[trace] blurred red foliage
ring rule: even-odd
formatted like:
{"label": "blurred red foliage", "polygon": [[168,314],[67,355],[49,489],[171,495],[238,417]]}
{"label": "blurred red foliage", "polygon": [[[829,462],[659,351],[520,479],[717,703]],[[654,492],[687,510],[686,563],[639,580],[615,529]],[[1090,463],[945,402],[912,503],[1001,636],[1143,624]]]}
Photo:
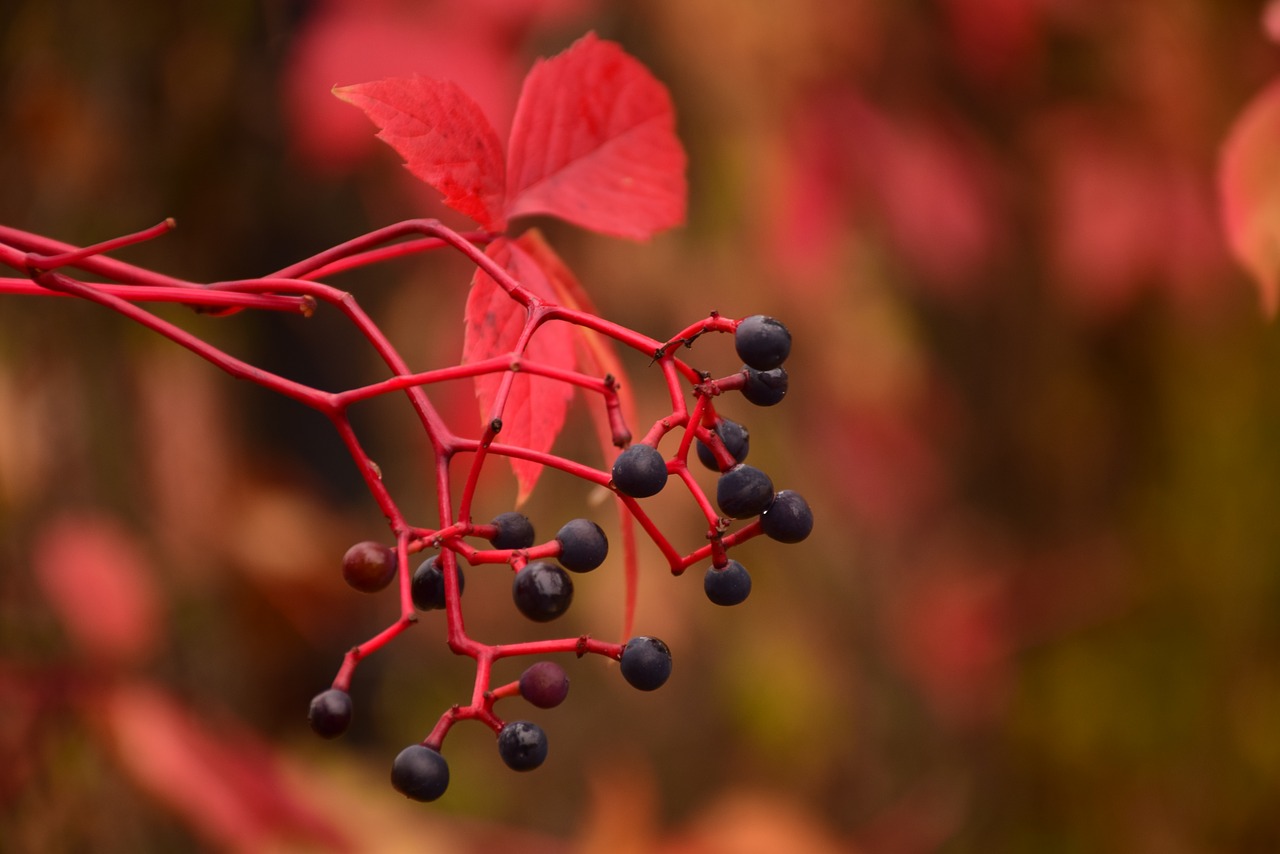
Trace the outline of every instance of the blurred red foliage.
{"label": "blurred red foliage", "polygon": [[109,515],[93,512],[55,517],[44,524],[32,548],[32,570],[47,600],[82,655],[115,666],[140,664],[157,651],[165,630],[163,623],[164,598],[140,542]]}

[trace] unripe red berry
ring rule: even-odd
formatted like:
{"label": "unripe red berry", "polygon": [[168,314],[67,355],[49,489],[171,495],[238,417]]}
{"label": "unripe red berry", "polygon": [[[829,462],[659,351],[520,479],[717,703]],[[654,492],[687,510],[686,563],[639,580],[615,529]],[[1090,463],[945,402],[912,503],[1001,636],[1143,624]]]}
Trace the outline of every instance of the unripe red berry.
{"label": "unripe red berry", "polygon": [[345,581],[353,588],[362,592],[371,593],[377,592],[387,587],[396,574],[398,568],[394,550],[382,543],[371,541],[364,541],[351,546],[345,554],[342,563],[342,570]]}

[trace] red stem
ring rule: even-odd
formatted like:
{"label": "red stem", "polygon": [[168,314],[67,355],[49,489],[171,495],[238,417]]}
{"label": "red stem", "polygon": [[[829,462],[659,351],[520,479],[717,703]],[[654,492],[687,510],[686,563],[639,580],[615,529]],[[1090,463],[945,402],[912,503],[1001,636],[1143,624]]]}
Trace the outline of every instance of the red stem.
{"label": "red stem", "polygon": [[[682,556],[635,499],[617,494],[626,584],[623,636],[629,637],[633,629],[638,571],[635,525],[648,535],[676,575],[707,557],[721,566],[729,548],[763,533],[758,520],[725,535],[725,524],[687,467],[691,442],[702,436],[723,466],[732,459],[717,436],[707,431],[717,420],[711,397],[741,387],[744,373],[713,382],[674,355],[708,332],[732,332],[739,322],[713,313],[662,342],[580,309],[550,303],[529,291],[481,247],[500,238],[487,232],[457,233],[435,220],[420,219],[402,222],[361,235],[261,278],[196,284],[117,261],[104,254],[162,235],[173,227],[171,220],[138,232],[80,248],[0,225],[0,261],[28,278],[0,278],[0,294],[80,297],[98,303],[166,337],[231,374],[306,404],[328,416],[395,537],[400,615],[390,626],[346,652],[332,686],[348,692],[357,666],[416,622],[409,556],[429,546],[441,549],[448,645],[454,653],[474,658],[477,667],[470,704],[454,706],[443,714],[423,743],[438,750],[453,723],[474,718],[498,732],[504,723],[492,710],[497,700],[518,694],[518,682],[490,689],[493,662],[507,657],[572,653],[620,658],[622,645],[584,636],[508,644],[486,644],[467,636],[456,569],[460,556],[474,565],[508,563],[516,570],[532,559],[554,558],[561,547],[553,540],[522,550],[478,549],[466,538],[493,536],[492,526],[472,524],[471,509],[486,459],[497,455],[538,463],[600,486],[609,487],[611,473],[565,457],[496,441],[516,372],[537,375],[602,396],[601,436],[620,448],[631,442],[631,400],[622,398],[615,375],[595,376],[530,360],[523,355],[534,335],[548,322],[562,322],[595,332],[654,360],[667,387],[671,413],[653,422],[643,439],[655,446],[672,430],[685,429],[667,468],[680,479],[709,523],[709,543]],[[317,280],[344,272],[447,246],[460,252],[529,311],[521,333],[509,353],[466,364],[413,372],[379,326],[361,309],[352,295]],[[176,302],[211,310],[265,309],[310,315],[321,302],[339,310],[376,352],[392,376],[375,383],[330,393],[252,366],[137,305],[142,302]],[[350,405],[389,393],[405,393],[430,443],[439,517],[436,529],[410,525],[382,480],[381,471],[364,449],[347,415]],[[504,374],[479,439],[452,434],[427,396],[426,386],[494,373]],[[451,466],[458,453],[473,454],[455,514]],[[611,350],[595,346],[592,358],[603,371],[619,370]],[[114,281],[91,284],[58,271],[73,267]],[[696,398],[691,411],[686,402],[687,386]]]}

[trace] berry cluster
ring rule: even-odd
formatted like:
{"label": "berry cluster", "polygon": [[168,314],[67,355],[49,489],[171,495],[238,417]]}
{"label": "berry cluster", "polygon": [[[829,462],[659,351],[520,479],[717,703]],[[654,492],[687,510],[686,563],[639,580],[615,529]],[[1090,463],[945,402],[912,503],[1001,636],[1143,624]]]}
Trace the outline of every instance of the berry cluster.
{"label": "berry cluster", "polygon": [[[667,90],[618,45],[587,34],[564,52],[534,67],[523,85],[506,154],[481,109],[450,83],[425,78],[391,79],[335,89],[335,94],[364,110],[409,168],[482,230],[459,233],[434,220],[415,219],[376,229],[264,277],[202,284],[183,280],[108,258],[110,252],[167,233],[173,221],[82,249],[0,225],[0,261],[19,275],[0,279],[0,293],[76,297],[99,304],[170,339],[232,375],[284,395],[322,414],[332,423],[390,529],[390,541],[360,541],[345,552],[342,575],[355,590],[373,594],[396,584],[400,616],[383,630],[348,650],[330,686],[311,701],[309,723],[321,737],[334,738],[350,728],[354,706],[350,689],[358,664],[421,620],[442,620],[450,651],[476,663],[471,699],[444,711],[424,739],[402,751],[392,764],[392,785],[412,799],[434,800],[449,786],[442,741],[458,720],[477,720],[494,731],[502,761],[515,770],[535,769],[547,759],[547,738],[537,723],[499,718],[495,703],[517,694],[539,709],[553,708],[568,696],[568,676],[550,657],[598,655],[617,661],[623,678],[640,691],[659,689],[672,674],[672,652],[660,639],[632,633],[639,564],[636,529],[642,530],[676,575],[705,562],[704,592],[715,605],[739,605],[751,594],[751,575],[729,551],[757,535],[795,543],[808,536],[814,520],[806,501],[748,462],[748,430],[716,411],[720,396],[737,392],[755,406],[776,406],[787,394],[791,334],[781,322],[760,314],[736,321],[713,313],[663,342],[597,315],[574,276],[536,230],[512,236],[511,221],[532,214],[551,215],[601,233],[642,239],[683,222],[686,207],[685,154],[674,132],[674,113]],[[576,579],[603,566],[611,551],[605,531],[592,519],[573,518],[540,543],[531,520],[515,509],[480,523],[474,513],[485,467],[496,458],[509,462],[519,487],[518,507],[545,470],[613,492],[626,592],[621,643],[580,636],[510,643],[486,643],[468,633],[464,618],[465,572],[511,571],[514,609],[529,622],[551,624],[572,607]],[[185,304],[212,320],[250,309],[289,312],[308,317],[320,309],[338,311],[373,349],[390,376],[334,393],[253,366],[142,306],[156,301]],[[325,283],[346,271],[444,247],[458,252],[476,268],[466,306],[461,363],[415,372],[351,293]],[[430,447],[437,511],[430,525],[407,519],[355,431],[349,408],[374,397],[404,395]],[[635,406],[614,347],[626,347],[647,357],[667,388],[671,407],[634,441]],[[672,543],[641,502],[681,487],[706,522],[706,541],[687,552]],[[551,452],[571,395],[586,395],[601,447],[600,464]],[[427,391],[438,383],[473,381],[481,409],[478,431],[459,433],[444,420]],[[720,379],[677,356],[710,334],[731,334],[743,367]],[[516,682],[494,686],[494,663],[517,656],[536,659]],[[718,476],[713,501],[690,469],[690,453]],[[420,144],[425,126],[434,144]]]}
{"label": "berry cluster", "polygon": [[[690,427],[671,459],[664,456],[658,446],[670,430],[671,417],[658,420],[644,440],[628,446],[616,456],[605,483],[668,555],[674,574],[709,556],[712,560],[704,575],[704,591],[709,601],[722,606],[740,605],[750,595],[752,580],[744,564],[728,557],[728,547],[760,533],[785,544],[806,539],[814,524],[811,510],[798,492],[776,491],[769,475],[747,463],[750,433],[742,424],[714,413],[713,398],[736,389],[755,405],[775,405],[787,393],[787,375],[782,365],[790,352],[791,338],[785,326],[773,318],[758,315],[736,322],[714,316],[654,350],[655,360],[674,364],[667,352],[679,343],[687,347],[706,331],[733,331],[737,353],[745,365],[737,374],[714,381],[701,374],[693,387],[695,410],[680,420]],[[440,543],[444,548],[419,563],[410,579],[410,596],[418,611],[448,610],[451,595],[459,608],[466,581],[462,565],[507,564],[513,570],[512,597],[517,612],[533,622],[546,623],[561,617],[573,603],[573,576],[601,567],[609,553],[608,537],[597,523],[580,517],[564,524],[550,541],[538,543],[533,523],[522,513],[511,510]],[[545,761],[549,746],[543,729],[529,720],[505,721],[493,712],[496,700],[517,694],[541,710],[555,707],[567,697],[570,680],[560,664],[540,660],[526,669],[517,682],[481,691],[470,707],[454,707],[445,713],[427,738],[403,750],[395,759],[391,777],[394,787],[410,798],[427,801],[440,797],[449,785],[449,767],[441,751],[444,736],[456,720],[475,717],[495,730],[500,758],[513,770],[530,771]],[[714,496],[718,513],[707,509],[710,546],[681,557],[650,523],[637,502],[661,493],[675,475],[705,508],[709,503],[686,465],[691,448],[702,466],[719,473]],[[595,652],[618,660],[623,678],[638,690],[651,691],[663,686],[672,672],[672,654],[660,638],[638,636],[619,646],[583,638],[490,647],[504,655],[533,655],[551,651]],[[342,563],[344,576],[357,590],[372,591],[387,586],[396,574],[396,549],[379,543],[365,542],[352,546]],[[353,704],[345,690],[335,686],[314,697],[309,714],[312,729],[330,739],[350,726]],[[480,550],[462,544],[462,534],[486,538],[490,549]],[[734,534],[727,533],[734,520],[753,520]],[[482,667],[493,659],[479,656]]]}
{"label": "berry cluster", "polygon": [[[716,400],[735,391],[754,405],[773,406],[785,397],[791,336],[781,322],[759,315],[736,321],[714,313],[662,342],[583,310],[561,306],[534,294],[479,246],[498,238],[484,232],[460,234],[433,220],[414,220],[374,231],[264,278],[207,284],[185,282],[105,257],[105,252],[165,233],[172,223],[82,249],[0,226],[0,260],[27,278],[0,278],[0,293],[76,296],[99,304],[171,339],[229,373],[290,397],[324,414],[333,423],[390,526],[394,542],[364,541],[348,549],[340,565],[344,579],[356,590],[373,594],[398,582],[400,616],[389,627],[348,651],[331,685],[310,701],[309,724],[320,737],[335,738],[350,728],[354,706],[350,688],[358,664],[431,612],[442,612],[450,650],[476,661],[472,698],[445,711],[425,738],[402,751],[392,763],[392,785],[410,798],[430,801],[444,794],[450,776],[441,745],[454,723],[476,719],[495,731],[500,758],[511,768],[527,772],[543,763],[549,750],[544,730],[529,720],[504,720],[494,711],[497,701],[518,695],[538,709],[554,708],[566,698],[570,682],[562,666],[547,657],[597,655],[616,660],[623,679],[638,690],[655,691],[672,675],[672,651],[658,638],[640,635],[618,644],[586,635],[512,643],[484,643],[467,634],[463,615],[464,569],[504,565],[512,574],[512,605],[526,620],[549,624],[572,607],[575,578],[601,568],[610,553],[608,537],[598,523],[581,517],[565,522],[551,539],[539,542],[530,518],[513,510],[484,523],[473,521],[472,510],[483,467],[494,457],[536,464],[611,490],[616,496],[628,593],[622,636],[630,636],[637,560],[633,527],[643,530],[676,575],[706,560],[705,593],[717,605],[739,605],[751,592],[751,577],[729,549],[760,535],[788,544],[804,540],[813,526],[812,512],[799,493],[776,489],[768,474],[747,463],[750,436],[744,426],[717,413]],[[469,363],[415,373],[351,295],[317,279],[405,254],[443,247],[457,249],[526,311],[524,325],[506,353]],[[248,364],[139,305],[143,302],[179,302],[201,309],[210,320],[246,309],[289,311],[308,316],[325,304],[343,313],[368,340],[392,374],[388,379],[340,392],[317,389]],[[358,439],[347,412],[351,405],[387,393],[406,395],[433,449],[439,519],[434,527],[417,526],[407,520]],[[603,405],[593,410],[609,460],[604,468],[498,438],[516,374],[538,375],[597,396]],[[542,364],[528,355],[529,341],[567,323],[649,356],[669,390],[672,408],[632,443],[633,407],[610,349],[582,370]],[[445,425],[425,391],[435,383],[487,376],[500,376],[500,388],[476,438],[458,435]],[[676,548],[640,503],[679,482],[707,521],[706,543],[686,552]],[[718,380],[676,356],[709,333],[732,333],[742,369]],[[501,658],[536,658],[516,682],[493,686],[492,667]],[[701,465],[719,474],[712,503],[688,466],[691,450]],[[464,489],[455,499],[452,467],[469,460]],[[64,273],[68,266],[115,281],[91,282]]]}

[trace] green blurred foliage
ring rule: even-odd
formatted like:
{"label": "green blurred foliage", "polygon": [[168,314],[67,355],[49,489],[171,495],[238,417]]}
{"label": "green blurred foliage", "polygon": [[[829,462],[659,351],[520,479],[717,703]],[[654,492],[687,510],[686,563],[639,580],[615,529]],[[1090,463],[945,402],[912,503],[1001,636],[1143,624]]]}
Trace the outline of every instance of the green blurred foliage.
{"label": "green blurred foliage", "polygon": [[[589,28],[620,41],[672,88],[690,157],[691,215],[686,229],[637,246],[540,222],[606,316],[660,337],[709,312],[777,314],[794,332],[790,393],[782,406],[760,411],[727,399],[721,411],[751,427],[753,461],[811,501],[818,527],[799,547],[753,541],[740,554],[756,581],[750,601],[726,613],[704,601],[698,569],[674,580],[645,548],[637,627],[672,644],[677,669],[662,692],[639,696],[599,660],[569,665],[573,689],[564,707],[535,715],[552,739],[549,763],[531,776],[507,772],[482,727],[460,725],[446,743],[454,784],[433,807],[397,803],[383,768],[471,688],[470,663],[447,654],[441,621],[428,619],[358,672],[356,725],[344,742],[316,744],[301,722],[308,698],[328,683],[345,649],[395,617],[395,601],[345,590],[337,563],[350,542],[382,535],[382,522],[324,419],[241,383],[91,305],[10,297],[0,303],[0,681],[13,700],[0,716],[0,850],[159,850],[217,842],[145,790],[102,738],[92,690],[102,665],[75,649],[30,573],[34,544],[48,519],[85,506],[118,519],[142,541],[167,604],[166,644],[127,672],[159,683],[213,721],[235,716],[316,776],[316,797],[365,851],[391,847],[419,831],[454,850],[482,850],[500,837],[527,850],[715,849],[699,831],[736,792],[765,793],[764,822],[798,804],[816,838],[865,851],[1269,851],[1280,847],[1280,677],[1280,532],[1272,520],[1280,499],[1280,343],[1218,235],[1214,179],[1217,149],[1234,115],[1280,68],[1256,2],[772,2],[453,4],[368,5],[414,37],[471,45],[459,83],[475,78],[493,104],[513,103],[521,71]],[[340,61],[316,46],[316,28],[349,7],[304,3],[18,2],[0,8],[0,222],[74,243],[89,243],[175,216],[179,230],[125,257],[194,281],[261,274],[373,227],[442,211],[384,149],[316,146],[351,107],[300,107],[301,65]],[[428,257],[344,278],[416,366],[456,361],[468,268],[456,259]],[[331,388],[367,375],[375,363],[338,321],[242,315],[214,322],[171,315],[254,361]],[[406,407],[376,405],[357,423],[406,508],[429,510],[426,449]],[[621,566],[613,561],[586,584],[558,633],[621,631]],[[468,575],[469,628],[488,641],[534,636],[507,605],[503,579]],[[569,505],[610,521],[578,484],[545,476],[528,510],[541,533],[555,530]],[[646,418],[663,408],[665,391],[640,359],[626,362]],[[470,388],[440,390],[447,418],[472,418]],[[654,502],[661,525],[701,536],[679,505]],[[515,482],[500,472],[487,485],[494,514],[510,507]],[[591,428],[579,406],[561,447],[590,446]],[[731,355],[697,343],[707,367],[732,369]],[[344,58],[324,89],[367,66]]]}

